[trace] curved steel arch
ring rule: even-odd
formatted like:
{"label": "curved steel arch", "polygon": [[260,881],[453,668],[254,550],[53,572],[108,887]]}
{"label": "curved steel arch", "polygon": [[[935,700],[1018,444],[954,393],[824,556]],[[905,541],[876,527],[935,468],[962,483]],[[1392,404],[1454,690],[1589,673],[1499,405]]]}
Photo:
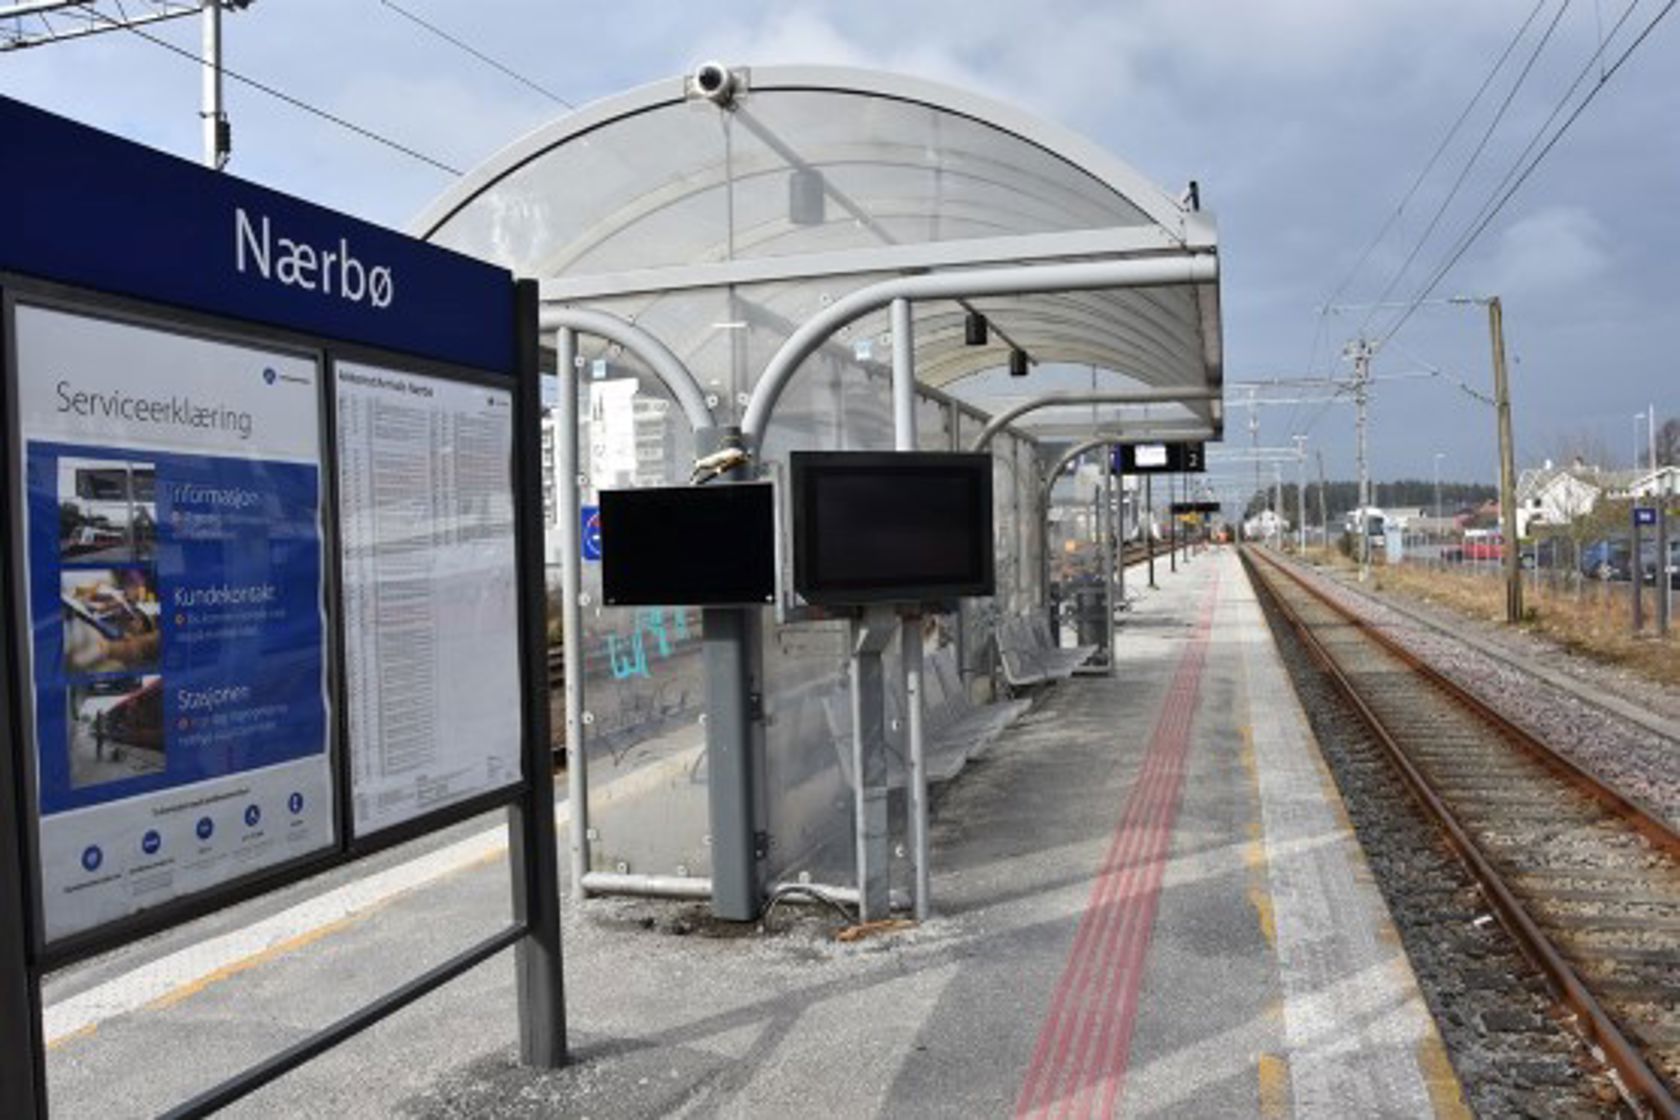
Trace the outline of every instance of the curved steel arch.
{"label": "curved steel arch", "polygon": [[[1214,399],[1219,389],[1181,389],[1113,391],[1070,391],[1050,393],[1031,399],[992,416],[970,446],[972,451],[984,450],[997,433],[1014,420],[1029,412],[1048,407],[1084,404],[1145,404],[1178,403],[1194,399],[1199,400]],[[1116,435],[1108,438],[1111,443],[1122,438]]]}
{"label": "curved steel arch", "polygon": [[[741,67],[748,98],[754,92],[805,90],[876,96],[923,105],[966,117],[1014,136],[1062,160],[1106,186],[1182,242],[1187,240],[1184,208],[1143,175],[1095,143],[1070,130],[989,97],[922,79],[863,68],[828,66]],[[427,240],[447,221],[489,187],[555,148],[619,120],[689,100],[686,76],[662,79],[590,104],[537,129],[498,152],[463,176],[411,223],[408,231]]]}

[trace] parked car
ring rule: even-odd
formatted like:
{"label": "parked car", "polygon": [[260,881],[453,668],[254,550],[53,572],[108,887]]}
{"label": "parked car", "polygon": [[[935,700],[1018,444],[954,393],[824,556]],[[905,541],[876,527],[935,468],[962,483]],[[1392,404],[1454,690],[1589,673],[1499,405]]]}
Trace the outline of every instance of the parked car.
{"label": "parked car", "polygon": [[[1642,582],[1653,585],[1657,584],[1656,559],[1656,547],[1654,541],[1643,541],[1641,551]],[[1669,540],[1667,570],[1671,588],[1680,588],[1680,538]]]}
{"label": "parked car", "polygon": [[1591,543],[1581,553],[1580,572],[1590,578],[1604,580],[1625,581],[1631,579],[1631,541],[1627,538],[1607,538]]}
{"label": "parked car", "polygon": [[1522,546],[1519,556],[1520,566],[1526,570],[1533,570],[1537,566],[1542,569],[1552,569],[1560,566],[1564,558],[1562,541],[1556,537],[1544,537]]}

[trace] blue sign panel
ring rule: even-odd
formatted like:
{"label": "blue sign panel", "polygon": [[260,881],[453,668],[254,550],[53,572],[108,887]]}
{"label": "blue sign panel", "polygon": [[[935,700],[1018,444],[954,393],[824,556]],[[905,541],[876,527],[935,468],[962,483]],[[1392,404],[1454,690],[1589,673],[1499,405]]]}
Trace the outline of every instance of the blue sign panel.
{"label": "blue sign panel", "polygon": [[511,374],[515,364],[511,275],[505,270],[81,125],[6,98],[0,102],[0,268],[56,281]]}
{"label": "blue sign panel", "polygon": [[602,557],[602,543],[599,506],[582,506],[580,512],[581,529],[580,536],[582,559],[586,561],[600,561]]}
{"label": "blue sign panel", "polygon": [[1653,507],[1634,507],[1633,512],[1633,524],[1640,526],[1655,526],[1657,522],[1657,509]]}

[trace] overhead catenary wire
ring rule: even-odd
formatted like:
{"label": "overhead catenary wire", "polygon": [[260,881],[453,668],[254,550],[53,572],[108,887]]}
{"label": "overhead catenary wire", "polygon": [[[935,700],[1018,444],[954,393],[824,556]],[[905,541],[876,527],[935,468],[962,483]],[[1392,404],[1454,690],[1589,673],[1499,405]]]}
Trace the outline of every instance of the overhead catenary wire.
{"label": "overhead catenary wire", "polygon": [[[1430,218],[1421,234],[1399,267],[1393,274],[1375,302],[1379,304],[1386,301],[1403,280],[1418,256],[1426,245],[1465,183],[1545,49],[1571,4],[1571,0],[1563,0],[1529,55],[1522,68],[1450,187]],[[1365,334],[1376,315],[1374,308],[1361,323],[1360,332]]]}
{"label": "overhead catenary wire", "polygon": [[[1411,317],[1480,236],[1552,149],[1624,64],[1676,5],[1677,0],[1668,0],[1628,46],[1602,74],[1585,96],[1533,157],[1524,167],[1521,155],[1511,169],[1523,168],[1512,182],[1510,171],[1497,187],[1471,225],[1401,314],[1383,331],[1379,343],[1391,339]],[[1535,135],[1537,141],[1578,86],[1579,77]],[[1634,0],[1612,30],[1612,36],[1640,1]],[[1604,51],[1602,44],[1583,70],[1583,75],[1589,71]],[[1524,155],[1534,146],[1532,140]]]}
{"label": "overhead catenary wire", "polygon": [[[464,174],[463,170],[414,148],[303,100],[276,87],[221,65],[219,69],[223,76],[364,138],[456,177]],[[194,62],[203,67],[213,67],[215,63],[194,52],[131,25],[126,25],[102,13],[94,12],[103,20],[163,49]]]}
{"label": "overhead catenary wire", "polygon": [[1411,182],[1404,194],[1350,269],[1323,303],[1326,308],[1335,305],[1397,221],[1403,216],[1405,209],[1448,148],[1549,0],[1538,0],[1497,59],[1465,106]]}
{"label": "overhead catenary wire", "polygon": [[[1349,269],[1321,304],[1306,369],[1316,372],[1322,347],[1328,336],[1327,317],[1404,213],[1413,198],[1439,162],[1544,8],[1550,0],[1537,0],[1484,77],[1475,91],[1412,180],[1403,195]],[[1286,419],[1286,430],[1296,433],[1307,433],[1325,411],[1322,407],[1304,427],[1296,425],[1300,410],[1293,407]]]}
{"label": "overhead catenary wire", "polygon": [[459,49],[506,76],[550,100],[574,111],[576,106],[570,101],[460,38],[390,0],[379,0],[383,6]]}

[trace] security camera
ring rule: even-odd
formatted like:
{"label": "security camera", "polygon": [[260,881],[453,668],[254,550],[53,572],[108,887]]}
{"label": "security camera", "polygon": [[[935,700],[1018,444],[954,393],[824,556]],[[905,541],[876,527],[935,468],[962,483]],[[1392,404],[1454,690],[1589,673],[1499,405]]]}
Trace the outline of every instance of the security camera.
{"label": "security camera", "polygon": [[715,61],[707,61],[697,66],[691,78],[692,89],[698,95],[720,106],[727,106],[732,102],[736,88],[736,77],[727,66]]}

